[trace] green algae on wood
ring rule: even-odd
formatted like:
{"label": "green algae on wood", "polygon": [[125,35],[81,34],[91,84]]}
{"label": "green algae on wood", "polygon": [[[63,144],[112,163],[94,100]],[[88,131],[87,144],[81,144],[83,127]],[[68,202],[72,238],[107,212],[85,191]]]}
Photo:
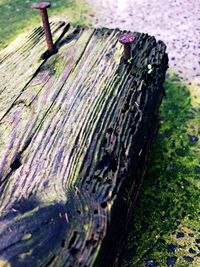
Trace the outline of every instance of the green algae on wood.
{"label": "green algae on wood", "polygon": [[[44,33],[41,27],[36,29],[31,33],[23,38],[19,38],[4,50],[0,52],[0,71],[1,75],[0,88],[0,99],[1,103],[0,110],[0,121],[12,106],[14,102],[24,91],[26,86],[33,77],[36,72],[44,61],[40,55],[46,51],[46,47]],[[66,24],[62,22],[58,22],[56,23],[52,23],[52,31],[55,41],[59,38]]]}
{"label": "green algae on wood", "polygon": [[[0,152],[2,156],[0,160],[1,171],[0,202],[2,232],[0,238],[6,242],[0,242],[0,257],[15,266],[92,266],[112,263],[123,238],[120,226],[127,224],[130,206],[135,201],[140,187],[144,166],[147,160],[152,141],[158,130],[158,109],[164,93],[163,84],[168,62],[164,42],[156,42],[154,38],[145,34],[135,33],[136,39],[132,46],[133,65],[124,64],[122,47],[118,42],[119,30],[102,29],[98,30],[78,27],[68,27],[57,43],[58,52],[42,61],[25,85],[18,82],[16,90],[5,87],[3,91],[8,93],[8,107],[0,122],[1,141]],[[148,73],[148,64],[152,64],[152,72]],[[127,191],[131,197],[127,199]],[[107,253],[108,246],[111,251]]]}
{"label": "green algae on wood", "polygon": [[[16,158],[21,155],[22,152],[33,137],[34,134],[42,122],[45,116],[54,102],[54,100],[57,96],[62,88],[65,81],[78,60],[87,44],[87,40],[82,41],[82,35],[84,39],[86,34],[89,37],[92,34],[93,30],[77,34],[77,38],[81,35],[77,44],[80,48],[75,54],[73,45],[76,40],[76,36],[71,43],[65,45],[65,51],[61,48],[58,54],[52,56],[45,64],[41,66],[38,75],[30,81],[24,89],[24,81],[17,83],[18,87],[16,91],[10,91],[10,87],[5,87],[4,92],[7,96],[6,101],[2,100],[1,103],[5,110],[2,110],[5,114],[1,120],[0,130],[1,136],[0,138],[4,136],[5,128],[7,124],[6,133],[8,139],[6,143],[4,138],[1,142],[1,151],[7,151],[4,155],[2,160],[3,164],[1,168],[1,183],[5,179],[12,169],[12,165]],[[9,99],[10,101],[8,108],[9,112],[6,112],[6,107]],[[13,99],[14,92],[16,95],[16,99]],[[14,79],[11,84],[15,84]],[[12,150],[9,149],[12,144]]]}

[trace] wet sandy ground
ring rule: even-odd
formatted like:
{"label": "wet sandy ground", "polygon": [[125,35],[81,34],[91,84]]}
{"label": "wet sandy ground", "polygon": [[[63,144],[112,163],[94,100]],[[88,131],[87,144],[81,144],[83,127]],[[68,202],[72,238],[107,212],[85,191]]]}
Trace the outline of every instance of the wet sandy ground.
{"label": "wet sandy ground", "polygon": [[103,26],[111,28],[118,28],[126,30],[144,32],[156,36],[157,40],[162,40],[167,44],[170,62],[170,66],[173,72],[178,74],[190,82],[196,82],[200,80],[200,0],[140,0],[86,0],[92,6],[95,17],[95,24],[98,26]]}

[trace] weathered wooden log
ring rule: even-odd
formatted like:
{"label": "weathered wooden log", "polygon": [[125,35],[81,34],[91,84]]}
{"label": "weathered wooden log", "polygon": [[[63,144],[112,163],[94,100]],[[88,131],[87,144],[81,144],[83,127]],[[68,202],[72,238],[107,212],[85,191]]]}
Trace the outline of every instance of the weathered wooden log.
{"label": "weathered wooden log", "polygon": [[166,46],[160,41],[156,42],[155,38],[145,34],[135,33],[136,39],[131,48],[132,56],[132,64],[124,64],[122,46],[116,41],[121,31],[104,29],[88,29],[68,27],[63,34],[64,25],[58,26],[61,35],[57,43],[58,53],[47,59],[41,59],[41,53],[44,49],[43,33],[39,30],[35,31],[18,47],[0,55],[1,62],[0,69],[1,76],[0,115],[0,213],[0,261],[2,266],[107,266],[112,265],[122,242],[129,216],[129,212],[138,194],[151,145],[158,128],[158,109],[164,93],[163,85],[167,64]]}

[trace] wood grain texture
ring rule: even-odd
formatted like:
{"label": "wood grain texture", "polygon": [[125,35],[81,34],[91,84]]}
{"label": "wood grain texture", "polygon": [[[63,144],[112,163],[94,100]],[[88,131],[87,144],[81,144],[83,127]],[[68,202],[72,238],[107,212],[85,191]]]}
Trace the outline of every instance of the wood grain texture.
{"label": "wood grain texture", "polygon": [[[163,85],[167,63],[166,47],[161,41],[156,42],[155,38],[144,34],[135,33],[136,39],[132,46],[133,63],[129,65],[123,62],[121,45],[116,41],[121,31],[104,29],[87,29],[70,27],[62,35],[57,45],[58,53],[45,60],[25,84],[17,80],[16,90],[21,93],[13,93],[7,86],[4,90],[13,102],[0,121],[0,213],[0,258],[5,266],[108,266],[112,264],[122,241],[123,226],[127,223],[130,209],[137,196],[151,144],[158,128],[158,109],[164,93]],[[6,55],[0,65],[1,71],[5,70]],[[35,31],[31,36],[35,36]]]}
{"label": "wood grain texture", "polygon": [[[15,99],[23,92],[24,88],[32,78],[34,74],[39,67],[44,61],[41,56],[46,50],[46,45],[43,28],[39,27],[32,32],[28,35],[21,35],[17,40],[12,43],[4,50],[0,52],[0,73],[1,77],[0,82],[0,121],[7,112],[14,102]],[[54,40],[55,43],[62,33],[65,26],[66,26],[64,22],[56,22],[51,24],[51,28]]]}

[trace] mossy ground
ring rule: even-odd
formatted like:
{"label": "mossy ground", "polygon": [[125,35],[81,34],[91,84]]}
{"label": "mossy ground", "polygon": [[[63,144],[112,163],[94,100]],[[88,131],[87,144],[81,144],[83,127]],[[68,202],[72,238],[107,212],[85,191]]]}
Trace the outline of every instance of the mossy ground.
{"label": "mossy ground", "polygon": [[[15,39],[18,34],[26,31],[33,28],[34,26],[38,26],[41,22],[40,14],[37,10],[33,10],[31,7],[34,2],[38,2],[35,0],[0,0],[0,49],[2,49],[8,45],[11,41]],[[55,1],[51,1],[52,7],[48,10],[49,14],[50,20],[55,16],[59,16],[59,18],[63,18],[67,21],[76,23],[81,25],[86,23],[86,19],[85,14],[89,13],[88,6],[82,3],[82,0],[59,0]]]}
{"label": "mossy ground", "polygon": [[200,133],[200,106],[198,103],[198,98],[191,97],[190,89],[193,93],[194,87],[187,88],[178,77],[173,75],[167,79],[165,85],[167,96],[164,100],[161,109],[161,126],[159,134],[152,152],[149,166],[133,217],[130,228],[130,232],[127,246],[124,255],[122,267],[128,267],[132,266],[139,267],[145,266],[150,267],[158,266],[162,267],[167,266],[181,267],[190,266],[200,266],[200,196],[199,192],[200,186],[200,141],[198,137]]}

